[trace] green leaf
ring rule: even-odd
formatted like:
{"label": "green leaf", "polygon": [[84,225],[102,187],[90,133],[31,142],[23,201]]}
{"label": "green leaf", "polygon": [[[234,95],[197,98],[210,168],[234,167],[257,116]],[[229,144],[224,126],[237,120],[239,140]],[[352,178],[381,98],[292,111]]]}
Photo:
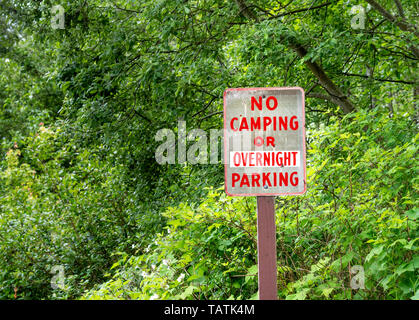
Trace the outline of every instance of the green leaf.
{"label": "green leaf", "polygon": [[198,288],[194,286],[191,286],[187,287],[183,293],[179,295],[179,298],[182,300],[184,300],[192,295],[193,292],[198,289]]}
{"label": "green leaf", "polygon": [[322,294],[327,298],[329,298],[329,296],[334,289],[335,288],[326,288],[322,290]]}
{"label": "green leaf", "polygon": [[419,290],[417,290],[414,296],[410,297],[411,300],[419,300]]}
{"label": "green leaf", "polygon": [[419,208],[414,208],[406,212],[406,214],[410,219],[414,220],[418,220],[419,216]]}

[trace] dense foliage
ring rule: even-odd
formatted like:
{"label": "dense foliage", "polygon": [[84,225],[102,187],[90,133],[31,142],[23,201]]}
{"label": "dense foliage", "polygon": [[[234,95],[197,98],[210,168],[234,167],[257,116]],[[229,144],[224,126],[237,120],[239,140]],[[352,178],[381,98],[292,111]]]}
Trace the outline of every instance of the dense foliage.
{"label": "dense foliage", "polygon": [[[333,124],[310,133],[310,164],[307,194],[300,198],[289,197],[277,199],[277,212],[279,289],[280,297],[288,299],[324,298],[345,299],[406,299],[417,295],[419,259],[418,254],[418,209],[414,207],[413,194],[417,192],[417,170],[414,157],[418,151],[417,142],[419,135],[408,134],[410,122],[400,115],[396,124],[385,115],[370,112],[355,114]],[[228,198],[221,189],[210,190],[205,200],[198,205],[184,203],[168,209],[164,214],[168,219],[165,232],[158,235],[143,254],[130,257],[125,256],[114,265],[118,271],[112,279],[86,297],[93,298],[184,298],[188,297],[204,299],[251,298],[256,296],[257,290],[255,198]],[[351,265],[360,265],[365,267],[365,290],[351,290],[349,286]],[[407,132],[403,136],[397,132]]]}
{"label": "dense foliage", "polygon": [[[155,161],[156,132],[163,127],[179,132],[179,120],[186,121],[188,130],[196,127],[207,131],[222,128],[222,99],[225,88],[250,87],[300,86],[306,90],[306,101],[308,189],[302,197],[277,197],[278,293],[282,299],[419,299],[418,166],[418,87],[419,33],[415,23],[419,4],[414,0],[353,1],[300,0],[296,1],[246,0],[63,1],[1,0],[0,11],[0,298],[5,299],[116,299],[257,299],[256,213],[254,197],[232,198],[223,193],[223,165],[219,164],[188,164],[160,165]],[[351,289],[352,266],[361,266],[365,273],[365,288]],[[60,3],[65,11],[64,29],[51,27],[57,12],[50,9]],[[57,266],[63,270],[63,283],[56,288]]]}

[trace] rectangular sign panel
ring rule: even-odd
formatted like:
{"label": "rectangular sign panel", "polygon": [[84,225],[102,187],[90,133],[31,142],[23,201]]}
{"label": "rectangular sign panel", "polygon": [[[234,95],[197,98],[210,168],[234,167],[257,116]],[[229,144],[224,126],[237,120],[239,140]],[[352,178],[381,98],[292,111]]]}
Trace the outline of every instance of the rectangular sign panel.
{"label": "rectangular sign panel", "polygon": [[227,194],[233,196],[257,196],[296,195],[306,193],[306,164],[305,131],[304,90],[295,86],[291,88],[241,88],[227,89],[224,93],[224,148],[225,170],[225,186]]}

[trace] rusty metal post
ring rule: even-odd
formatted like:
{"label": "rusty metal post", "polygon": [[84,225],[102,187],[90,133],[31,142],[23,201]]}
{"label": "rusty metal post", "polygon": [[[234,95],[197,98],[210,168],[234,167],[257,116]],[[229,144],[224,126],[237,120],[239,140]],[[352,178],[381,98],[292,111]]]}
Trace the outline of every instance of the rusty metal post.
{"label": "rusty metal post", "polygon": [[275,207],[275,196],[257,196],[257,225],[258,247],[258,274],[259,296],[259,300],[277,300],[277,266],[276,243]]}

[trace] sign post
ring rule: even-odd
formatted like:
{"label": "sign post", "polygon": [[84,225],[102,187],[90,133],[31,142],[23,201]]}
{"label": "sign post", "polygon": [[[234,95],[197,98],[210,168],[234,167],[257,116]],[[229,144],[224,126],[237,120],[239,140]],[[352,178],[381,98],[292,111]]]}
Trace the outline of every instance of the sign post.
{"label": "sign post", "polygon": [[257,196],[257,223],[258,245],[258,275],[259,297],[260,300],[277,300],[277,267],[276,263],[277,259],[276,250],[276,245],[275,204],[275,198],[272,196]]}
{"label": "sign post", "polygon": [[225,191],[229,196],[257,196],[258,269],[259,298],[268,300],[277,299],[276,233],[275,220],[275,196],[286,195],[299,195],[306,192],[306,166],[304,92],[301,88],[241,88],[227,89],[224,93],[224,135]]}

